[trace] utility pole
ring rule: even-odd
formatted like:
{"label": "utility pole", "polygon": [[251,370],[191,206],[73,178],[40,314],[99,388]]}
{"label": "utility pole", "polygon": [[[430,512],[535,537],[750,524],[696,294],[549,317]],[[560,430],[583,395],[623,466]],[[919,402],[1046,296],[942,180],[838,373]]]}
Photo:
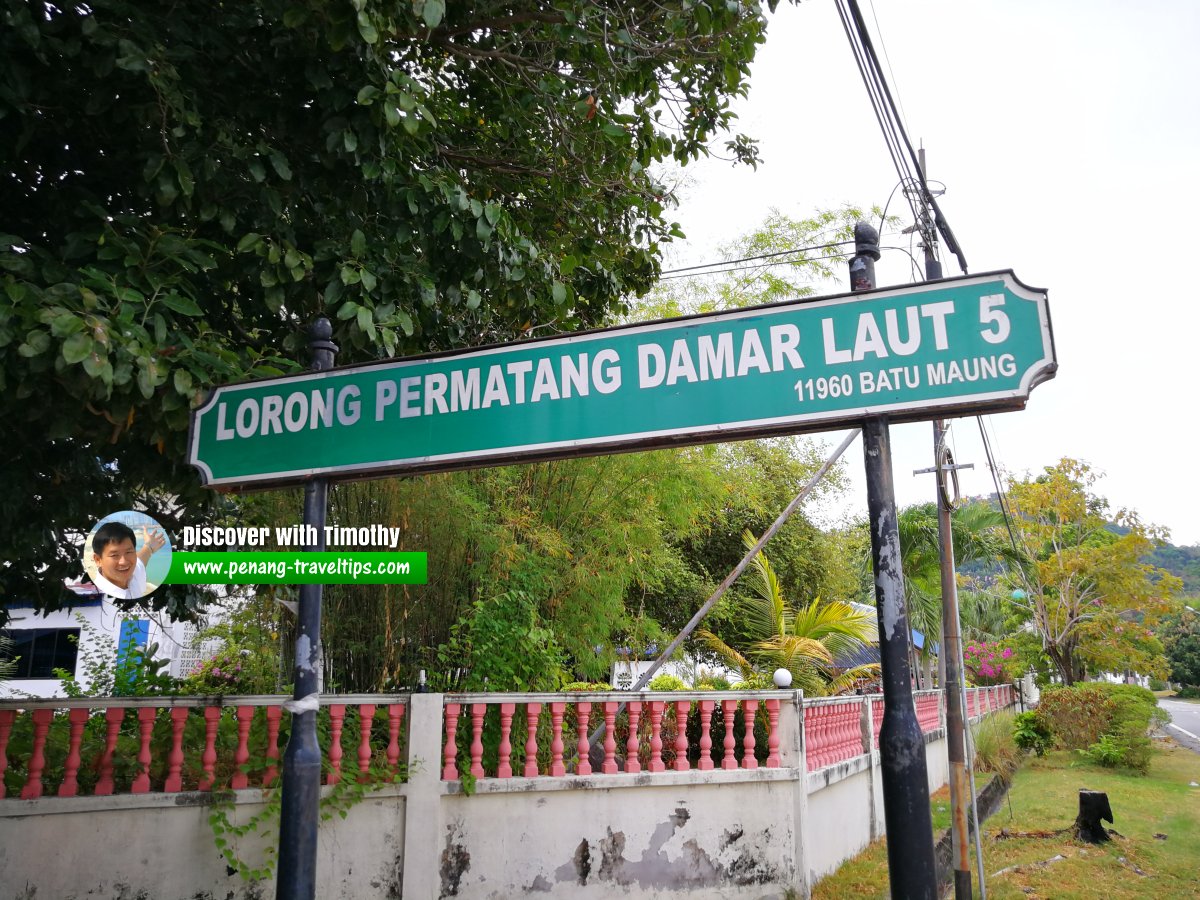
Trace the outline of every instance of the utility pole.
{"label": "utility pole", "polygon": [[965,722],[962,705],[962,679],[959,665],[961,646],[955,565],[951,524],[951,502],[947,482],[953,470],[953,462],[945,446],[944,422],[936,419],[933,423],[937,474],[938,528],[941,552],[942,649],[946,678],[944,687],[952,819],[952,850],[954,873],[955,900],[971,900],[972,892],[968,822],[968,800],[971,794],[968,788],[965,752]]}
{"label": "utility pole", "polygon": [[[866,418],[863,428],[864,451],[884,702],[884,712],[879,739],[890,882],[892,900],[936,900],[937,886],[924,738],[915,714],[908,660],[909,626],[905,609],[900,548],[887,417]],[[850,262],[851,290],[856,292],[875,288],[874,262],[880,258],[877,230],[862,221],[855,226],[856,255]]]}
{"label": "utility pole", "polygon": [[[940,665],[945,674],[943,689],[946,705],[946,722],[952,818],[952,852],[955,900],[972,900],[968,819],[968,800],[973,794],[968,789],[964,712],[962,703],[961,644],[955,563],[951,525],[951,499],[948,480],[957,469],[945,443],[945,421],[933,420],[934,471],[937,481],[937,496],[942,618]],[[936,232],[927,192],[925,148],[919,148],[919,169],[922,185],[919,229],[922,237],[926,282],[942,279],[942,267],[937,257]]]}
{"label": "utility pole", "polygon": [[[283,761],[276,900],[315,900],[321,767],[322,763],[316,728],[320,693],[320,631],[323,584],[302,584],[300,588],[297,615],[293,700],[284,706],[291,712],[291,731]],[[316,545],[303,547],[304,551],[324,551],[328,479],[317,477],[305,483],[303,522],[316,530]],[[320,317],[311,326],[312,371],[324,371],[332,368],[338,348],[332,341],[332,325],[326,317]]]}

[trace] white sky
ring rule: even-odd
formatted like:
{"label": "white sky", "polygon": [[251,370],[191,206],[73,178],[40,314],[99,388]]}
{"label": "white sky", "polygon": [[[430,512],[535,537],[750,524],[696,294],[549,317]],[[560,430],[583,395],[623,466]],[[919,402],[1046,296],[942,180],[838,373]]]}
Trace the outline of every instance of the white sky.
{"label": "white sky", "polygon": [[[940,203],[974,273],[1011,267],[1024,283],[1048,290],[1059,365],[1058,377],[1034,390],[1026,411],[988,416],[999,464],[1017,473],[1036,472],[1066,455],[1084,459],[1106,475],[1097,488],[1115,507],[1133,507],[1147,521],[1168,527],[1176,544],[1200,544],[1200,496],[1193,475],[1200,409],[1191,390],[1200,349],[1196,221],[1200,216],[1200,5],[1192,0],[1094,0],[859,0],[882,58],[873,5],[894,75],[888,75],[911,139],[927,148],[929,177],[948,185]],[[765,162],[756,172],[711,160],[688,168],[694,181],[676,214],[690,240],[677,246],[664,268],[713,261],[716,245],[757,227],[772,206],[797,216],[846,203],[883,205],[897,180],[832,0],[813,0],[797,7],[781,3],[754,68],[749,101],[739,106],[743,128],[759,139]],[[931,425],[921,422],[892,428],[896,496],[901,505],[933,499],[933,479],[910,472],[932,464]],[[964,495],[993,491],[974,418],[955,420],[952,431],[957,460],[977,467],[961,474]],[[909,282],[909,257],[893,250],[876,265],[880,287]],[[848,450],[852,512],[865,512],[860,443]],[[956,263],[943,252],[946,275],[959,274]],[[891,211],[909,217],[907,205],[894,200]],[[844,281],[819,293],[845,291]],[[832,448],[841,435],[825,435]]]}

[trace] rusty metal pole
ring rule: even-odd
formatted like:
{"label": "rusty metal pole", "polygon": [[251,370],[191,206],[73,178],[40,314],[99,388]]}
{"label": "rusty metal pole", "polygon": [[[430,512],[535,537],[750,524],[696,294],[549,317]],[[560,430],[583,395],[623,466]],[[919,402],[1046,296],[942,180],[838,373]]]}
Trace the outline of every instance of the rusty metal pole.
{"label": "rusty metal pole", "polygon": [[[893,484],[889,428],[886,416],[865,419],[863,432],[868,503],[884,700],[884,715],[879,737],[891,896],[896,900],[937,900],[937,885],[924,737],[915,713],[907,655],[909,628],[905,608],[898,528]],[[866,223],[855,225],[856,254],[849,265],[852,291],[870,290],[875,287],[874,263],[879,257],[878,232]]]}
{"label": "rusty metal pole", "polygon": [[946,719],[952,822],[952,847],[955,900],[972,900],[972,884],[968,822],[968,799],[971,795],[967,779],[960,665],[961,647],[953,543],[951,528],[951,500],[946,482],[950,474],[946,466],[950,461],[945,451],[944,423],[938,419],[933,422],[937,487],[938,525],[941,554],[942,645],[941,650],[946,676],[943,688],[946,705]]}

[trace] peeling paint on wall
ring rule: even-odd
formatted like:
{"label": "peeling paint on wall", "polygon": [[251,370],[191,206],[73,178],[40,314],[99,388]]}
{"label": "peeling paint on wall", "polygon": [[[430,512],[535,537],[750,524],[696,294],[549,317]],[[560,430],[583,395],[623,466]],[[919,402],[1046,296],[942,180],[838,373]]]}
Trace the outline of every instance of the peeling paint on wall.
{"label": "peeling paint on wall", "polygon": [[447,826],[446,845],[441,855],[440,867],[441,887],[439,898],[456,897],[463,877],[470,867],[470,854],[462,842],[461,827],[458,823]]}
{"label": "peeling paint on wall", "polygon": [[[555,878],[560,883],[571,881],[584,885],[594,871],[594,882],[646,889],[668,889],[777,883],[783,876],[778,868],[765,860],[771,858],[771,829],[767,828],[747,839],[744,827],[736,825],[722,833],[715,854],[702,847],[697,837],[683,834],[693,816],[685,807],[679,807],[654,829],[645,848],[636,859],[626,858],[627,838],[625,832],[606,827],[606,835],[594,843],[599,856],[599,864],[593,868],[593,851],[591,843],[585,839],[576,850],[571,861],[555,869]],[[679,841],[675,847],[669,847],[673,840]]]}

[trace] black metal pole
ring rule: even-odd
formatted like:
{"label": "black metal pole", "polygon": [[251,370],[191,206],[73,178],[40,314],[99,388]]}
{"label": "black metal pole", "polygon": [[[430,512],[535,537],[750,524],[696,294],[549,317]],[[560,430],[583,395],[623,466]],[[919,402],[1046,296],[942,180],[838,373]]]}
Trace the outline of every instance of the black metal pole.
{"label": "black metal pole", "polygon": [[[283,760],[277,884],[276,900],[315,900],[316,880],[321,764],[321,753],[317,738],[317,713],[320,689],[320,631],[323,584],[302,584],[300,588],[297,617],[291,732]],[[303,519],[306,533],[315,530],[316,542],[303,547],[308,551],[324,551],[326,547],[324,535],[327,505],[327,479],[315,478],[306,484]],[[323,371],[333,367],[337,346],[331,341],[332,327],[328,318],[320,317],[311,326],[312,371]]]}
{"label": "black metal pole", "polygon": [[[915,712],[907,656],[909,627],[905,610],[899,538],[893,483],[888,421],[884,416],[865,419],[863,432],[865,463],[884,700],[884,714],[879,738],[891,895],[896,900],[937,900],[937,886],[924,739]],[[878,232],[866,223],[855,225],[856,256],[849,263],[852,291],[875,288],[874,263],[879,257]]]}

